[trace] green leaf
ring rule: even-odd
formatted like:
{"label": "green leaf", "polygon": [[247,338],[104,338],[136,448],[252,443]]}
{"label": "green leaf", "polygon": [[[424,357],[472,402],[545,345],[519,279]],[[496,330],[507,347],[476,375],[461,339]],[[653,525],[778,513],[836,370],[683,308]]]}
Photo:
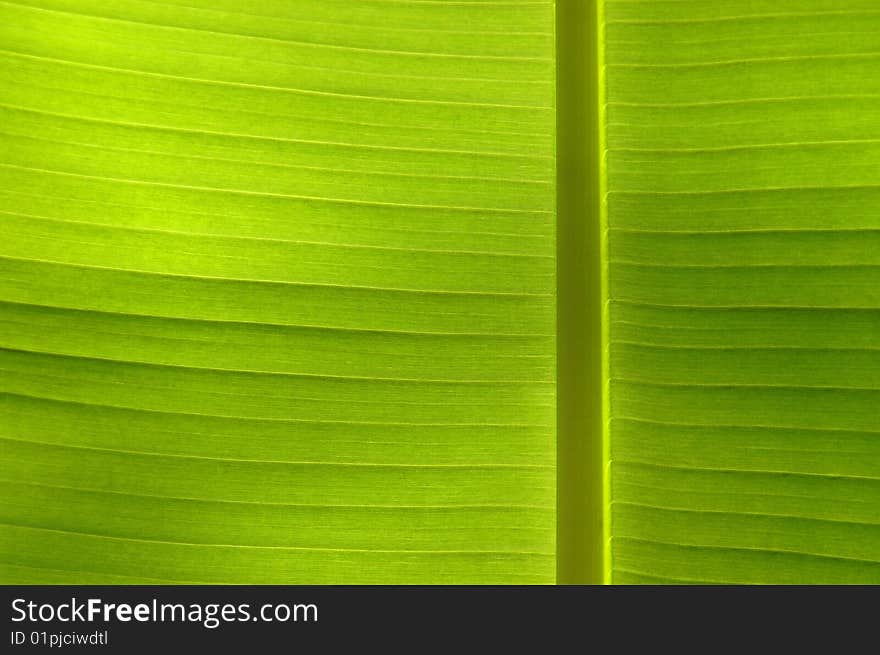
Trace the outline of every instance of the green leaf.
{"label": "green leaf", "polygon": [[441,0],[211,0],[2,0],[0,18],[0,583],[571,583],[880,583],[880,13],[874,0]]}
{"label": "green leaf", "polygon": [[555,576],[554,125],[553,3],[461,4],[326,0],[290,3],[28,0],[0,3],[0,266],[2,402],[0,409],[0,578],[4,582],[211,582],[215,583],[552,582]]}
{"label": "green leaf", "polygon": [[612,582],[831,583],[880,583],[880,349],[880,105],[876,102],[880,88],[880,16],[876,3],[860,0],[607,2],[603,3],[606,111],[607,243],[610,412],[610,578]]}

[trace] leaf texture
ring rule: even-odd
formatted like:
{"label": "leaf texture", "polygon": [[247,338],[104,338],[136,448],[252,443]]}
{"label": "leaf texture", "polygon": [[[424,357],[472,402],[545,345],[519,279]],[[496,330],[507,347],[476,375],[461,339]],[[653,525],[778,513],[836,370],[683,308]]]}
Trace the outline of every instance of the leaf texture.
{"label": "leaf texture", "polygon": [[611,582],[621,583],[880,583],[880,214],[880,12],[875,2],[865,0],[604,0],[603,11],[607,226]]}
{"label": "leaf texture", "polygon": [[0,579],[6,583],[439,583],[553,582],[555,573],[555,144],[553,3],[543,2],[136,0],[5,0],[0,3],[0,377]]}
{"label": "leaf texture", "polygon": [[[556,575],[556,143],[554,5],[553,1],[282,0],[0,0],[0,581],[8,583],[549,583]],[[880,583],[880,12],[873,0],[599,0],[607,409],[607,580],[617,583]]]}

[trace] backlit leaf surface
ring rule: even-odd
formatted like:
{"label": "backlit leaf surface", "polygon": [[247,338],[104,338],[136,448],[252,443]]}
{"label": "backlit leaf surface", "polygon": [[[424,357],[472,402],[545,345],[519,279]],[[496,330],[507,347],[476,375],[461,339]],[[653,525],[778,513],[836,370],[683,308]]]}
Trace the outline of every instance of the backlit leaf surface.
{"label": "backlit leaf surface", "polygon": [[0,370],[0,561],[2,582],[215,582],[219,583],[552,582],[555,574],[554,155],[554,16],[552,2],[465,3],[327,0],[287,1],[20,0],[0,3]]}

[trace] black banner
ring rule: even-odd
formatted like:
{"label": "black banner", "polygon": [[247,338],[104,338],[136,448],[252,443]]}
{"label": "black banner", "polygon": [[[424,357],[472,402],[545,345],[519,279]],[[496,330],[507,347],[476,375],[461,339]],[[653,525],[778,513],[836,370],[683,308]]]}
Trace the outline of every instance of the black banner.
{"label": "black banner", "polygon": [[405,652],[436,652],[439,647],[465,653],[477,645],[540,652],[589,652],[601,644],[630,650],[644,643],[656,646],[698,641],[709,648],[776,640],[790,647],[799,641],[838,647],[871,624],[876,588],[765,588],[557,587],[277,586],[255,587],[215,586],[1,586],[7,626],[0,652],[25,653],[36,650],[89,649],[98,652],[207,652],[214,647],[226,652],[291,652],[307,646],[311,652],[336,652],[336,648],[358,646]]}

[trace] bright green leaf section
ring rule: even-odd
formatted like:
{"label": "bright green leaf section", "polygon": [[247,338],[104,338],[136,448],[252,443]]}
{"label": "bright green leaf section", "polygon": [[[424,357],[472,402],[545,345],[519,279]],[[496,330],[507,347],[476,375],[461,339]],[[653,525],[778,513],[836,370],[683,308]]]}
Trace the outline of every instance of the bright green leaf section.
{"label": "bright green leaf section", "polygon": [[610,348],[611,546],[613,583],[880,583],[880,140],[880,10],[873,0],[605,0],[607,182]]}
{"label": "bright green leaf section", "polygon": [[25,0],[0,3],[0,498],[0,582],[36,583],[218,582],[223,583],[466,583],[553,582],[555,574],[555,71],[553,2],[239,1]]}

